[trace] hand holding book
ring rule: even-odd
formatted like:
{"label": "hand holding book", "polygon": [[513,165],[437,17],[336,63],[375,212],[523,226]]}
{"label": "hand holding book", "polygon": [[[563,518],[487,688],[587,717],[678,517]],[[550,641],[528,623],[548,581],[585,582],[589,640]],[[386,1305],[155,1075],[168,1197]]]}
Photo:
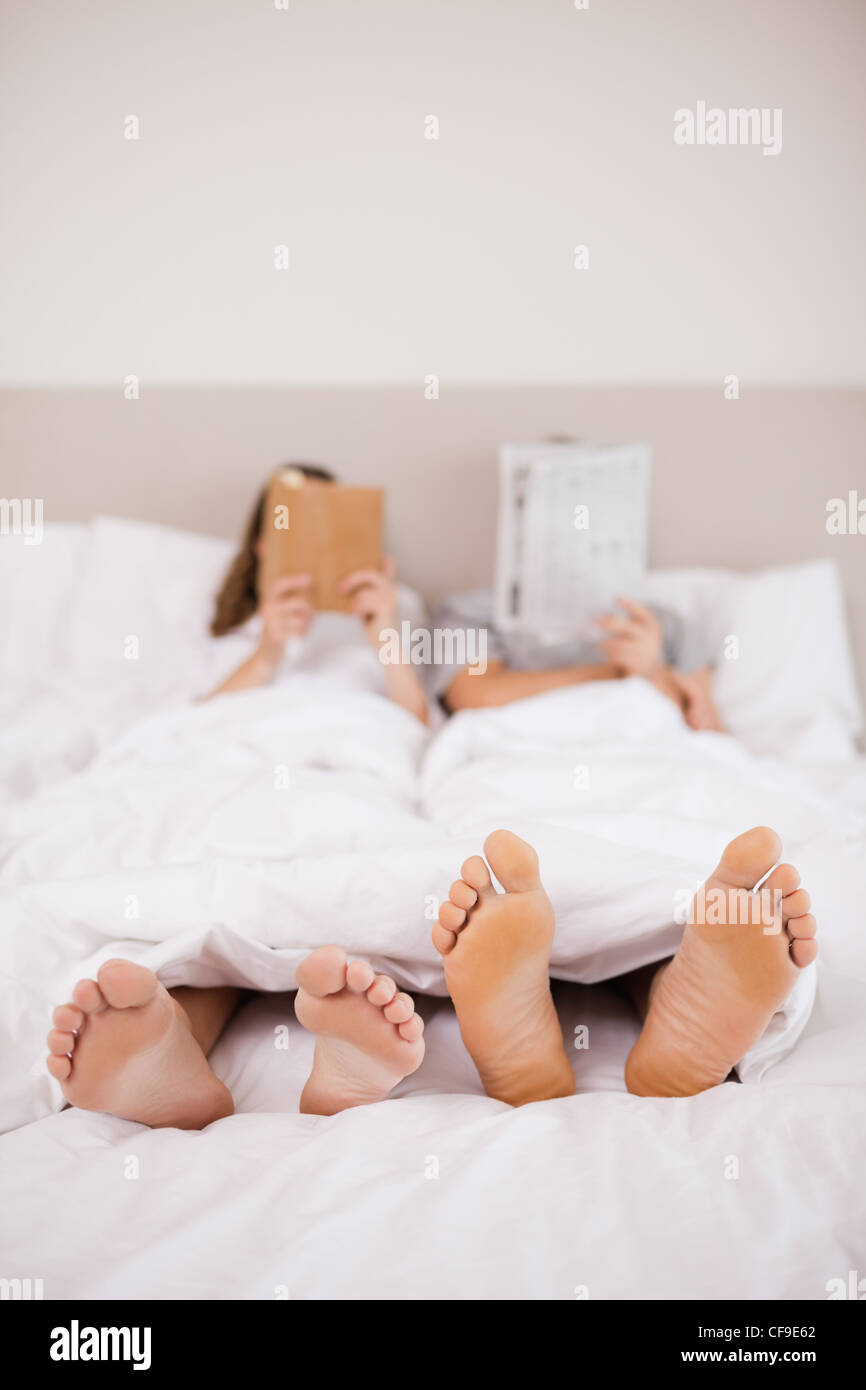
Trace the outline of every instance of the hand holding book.
{"label": "hand holding book", "polygon": [[395,563],[392,557],[385,557],[382,569],[361,569],[353,571],[342,580],[339,586],[340,592],[348,597],[351,612],[360,618],[366,635],[377,650],[381,644],[381,634],[384,629],[395,629],[397,625],[398,609],[395,579]]}
{"label": "hand holding book", "polygon": [[314,616],[314,610],[309,600],[311,576],[303,574],[286,575],[276,580],[260,605],[259,611],[262,621],[262,633],[259,649],[263,656],[270,657],[277,663],[281,660],[286,641],[291,637],[304,636]]}
{"label": "hand holding book", "polygon": [[359,571],[380,571],[382,566],[382,528],[384,495],[381,488],[352,487],[308,478],[296,469],[290,468],[275,472],[267,489],[258,580],[259,595],[266,601],[273,592],[273,585],[282,577],[304,575],[310,580],[306,598],[314,610],[351,611],[351,591],[343,586],[344,579]]}

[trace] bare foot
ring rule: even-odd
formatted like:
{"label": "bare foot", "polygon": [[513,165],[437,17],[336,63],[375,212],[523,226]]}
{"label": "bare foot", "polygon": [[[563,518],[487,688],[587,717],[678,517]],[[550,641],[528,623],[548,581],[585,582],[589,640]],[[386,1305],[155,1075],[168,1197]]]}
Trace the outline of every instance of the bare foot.
{"label": "bare foot", "polygon": [[87,1110],[100,1111],[154,1127],[201,1128],[234,1112],[230,1093],[214,1074],[192,1034],[187,1016],[148,968],[120,959],[104,963],[95,980],[82,980],[75,986],[72,1002],[58,1007],[54,1013],[54,1028],[48,1035],[47,1071],[58,1081],[69,1104]]}
{"label": "bare foot", "polygon": [[433,929],[433,943],[443,956],[447,983],[458,1017],[463,1040],[474,1061],[488,1095],[512,1105],[571,1095],[575,1090],[574,1075],[565,1052],[562,1035],[550,992],[549,961],[555,927],[554,910],[539,878],[538,859],[534,849],[509,831],[499,830],[488,835],[483,848],[491,868],[507,892],[497,894],[484,859],[475,855],[465,862]]}
{"label": "bare foot", "polygon": [[759,1040],[773,1016],[789,997],[799,971],[817,957],[816,928],[808,893],[799,888],[799,874],[791,864],[778,864],[757,895],[750,891],[777,861],[782,847],[777,833],[763,826],[741,834],[728,845],[717,868],[695,899],[677,955],[656,973],[650,991],[648,1011],[642,1032],[626,1062],[625,1077],[628,1090],[642,1096],[684,1096],[698,1093],[724,1081],[734,1067]]}
{"label": "bare foot", "polygon": [[376,975],[369,963],[358,960],[348,963],[345,951],[335,945],[318,948],[297,967],[298,988],[294,1009],[301,1024],[317,1036],[313,1068],[300,1098],[300,1113],[331,1115],[354,1106],[373,1103],[385,1099],[398,1082],[418,1068],[424,1055],[423,1020],[416,1014],[411,996],[398,991],[395,982],[385,975]]}

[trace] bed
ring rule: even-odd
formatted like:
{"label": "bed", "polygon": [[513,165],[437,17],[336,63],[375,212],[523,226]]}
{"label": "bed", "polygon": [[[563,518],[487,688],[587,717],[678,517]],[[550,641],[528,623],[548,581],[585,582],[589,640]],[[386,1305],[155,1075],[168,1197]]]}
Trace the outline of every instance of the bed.
{"label": "bed", "polygon": [[[837,574],[827,561],[741,576],[713,570],[653,574],[648,596],[703,624],[723,651],[715,685],[729,735],[686,732],[672,706],[640,680],[552,693],[498,710],[465,712],[432,732],[375,695],[332,691],[311,677],[197,706],[195,690],[224,658],[204,632],[208,601],[228,553],[225,542],[101,517],[90,525],[47,529],[43,546],[0,549],[6,602],[0,644],[4,672],[2,922],[0,1230],[4,1278],[41,1279],[46,1299],[834,1298],[866,1260],[866,1201],[862,1188],[866,1038],[865,855],[866,775],[854,741],[861,725]],[[641,1100],[625,1093],[622,1067],[638,1023],[605,980],[674,949],[678,933],[670,904],[709,871],[730,835],[760,822],[774,824],[808,885],[819,913],[820,965],[804,973],[785,1016],[741,1066],[738,1080],[686,1101]],[[485,1096],[461,1041],[429,932],[438,902],[465,857],[499,824],[533,840],[557,913],[555,998],[576,1074],[576,1096],[513,1110]],[[67,1108],[40,1063],[50,1010],[80,977],[114,954],[144,961],[169,985],[232,981],[258,991],[217,1044],[212,1066],[234,1093],[236,1113],[199,1133],[158,1130]],[[427,1057],[389,1101],[325,1119],[296,1112],[313,1042],[293,1020],[294,967],[309,948],[334,939],[416,991],[426,1023]]]}

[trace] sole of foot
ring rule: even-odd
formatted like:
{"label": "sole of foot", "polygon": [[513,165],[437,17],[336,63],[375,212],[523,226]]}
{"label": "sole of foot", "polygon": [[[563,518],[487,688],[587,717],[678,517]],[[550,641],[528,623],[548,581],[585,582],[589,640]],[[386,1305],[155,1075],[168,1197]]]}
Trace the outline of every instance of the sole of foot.
{"label": "sole of foot", "polygon": [[[537,853],[529,844],[505,829],[490,833],[483,845],[485,858],[473,856],[463,864],[460,877],[452,886],[433,930],[433,943],[442,956],[446,979],[464,1041],[489,1096],[515,1106],[574,1094],[575,1084],[550,990],[549,963],[555,927],[554,910],[540,880]],[[491,869],[506,891],[499,894],[491,881]]]}
{"label": "sole of foot", "polygon": [[816,926],[808,893],[800,887],[800,873],[790,864],[778,864],[782,847],[780,837],[768,827],[757,827],[737,837],[726,847],[719,865],[695,898],[677,955],[657,972],[650,989],[649,1006],[642,1031],[626,1063],[625,1077],[628,1090],[639,1096],[677,1097],[697,1094],[722,1082],[764,1033],[772,1017],[787,1000],[801,970],[817,958]]}
{"label": "sole of foot", "polygon": [[154,1127],[199,1129],[234,1112],[230,1092],[211,1071],[206,1058],[192,1034],[186,1014],[148,968],[119,958],[103,964],[95,979],[80,980],[70,1002],[55,1009],[52,1030],[48,1036],[47,1070],[59,1082],[67,1102],[78,1108],[103,1112]]}
{"label": "sole of foot", "polygon": [[318,948],[298,966],[295,1011],[299,1022],[317,1038],[312,1071],[301,1095],[300,1112],[330,1116],[351,1107],[383,1101],[400,1081],[417,1069],[424,1057],[423,1020],[416,1014],[412,997],[398,990],[395,982],[388,976],[377,974],[367,962],[358,959],[349,963],[345,951],[336,945]]}

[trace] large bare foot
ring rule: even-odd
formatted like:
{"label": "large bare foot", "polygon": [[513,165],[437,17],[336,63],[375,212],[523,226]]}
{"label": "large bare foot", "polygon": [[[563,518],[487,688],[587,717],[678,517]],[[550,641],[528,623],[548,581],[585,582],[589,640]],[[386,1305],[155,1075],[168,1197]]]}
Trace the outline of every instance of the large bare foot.
{"label": "large bare foot", "polygon": [[53,1030],[48,1034],[47,1070],[60,1084],[67,1101],[78,1108],[104,1112],[155,1127],[199,1129],[234,1112],[230,1093],[214,1074],[192,1033],[186,1013],[170,996],[150,969],[119,959],[104,963],[95,979],[81,980],[74,989],[72,1001],[55,1009]]}
{"label": "large bare foot", "polygon": [[574,1075],[565,1052],[562,1035],[550,992],[549,962],[555,927],[554,911],[540,880],[536,851],[509,831],[499,830],[489,834],[483,846],[488,863],[507,892],[499,895],[493,886],[487,864],[479,855],[466,860],[433,929],[433,943],[443,956],[447,983],[458,1017],[463,1040],[474,1061],[488,1095],[512,1105],[570,1095],[575,1091]]}
{"label": "large bare foot", "polygon": [[657,972],[650,988],[649,1006],[643,1029],[626,1062],[625,1077],[628,1090],[642,1096],[687,1096],[720,1084],[763,1034],[772,1017],[788,998],[800,969],[812,963],[817,956],[816,927],[808,893],[799,888],[800,876],[792,864],[778,864],[757,895],[751,891],[777,861],[783,847],[777,834],[765,826],[742,833],[727,846],[717,869],[695,898],[677,955]]}
{"label": "large bare foot", "polygon": [[313,1067],[300,1099],[300,1112],[327,1115],[355,1106],[384,1100],[399,1081],[417,1069],[424,1055],[423,1020],[416,1014],[411,996],[398,991],[394,980],[376,973],[368,963],[358,960],[348,963],[345,951],[335,945],[318,948],[299,965],[295,1012],[302,1025],[317,1036]]}

